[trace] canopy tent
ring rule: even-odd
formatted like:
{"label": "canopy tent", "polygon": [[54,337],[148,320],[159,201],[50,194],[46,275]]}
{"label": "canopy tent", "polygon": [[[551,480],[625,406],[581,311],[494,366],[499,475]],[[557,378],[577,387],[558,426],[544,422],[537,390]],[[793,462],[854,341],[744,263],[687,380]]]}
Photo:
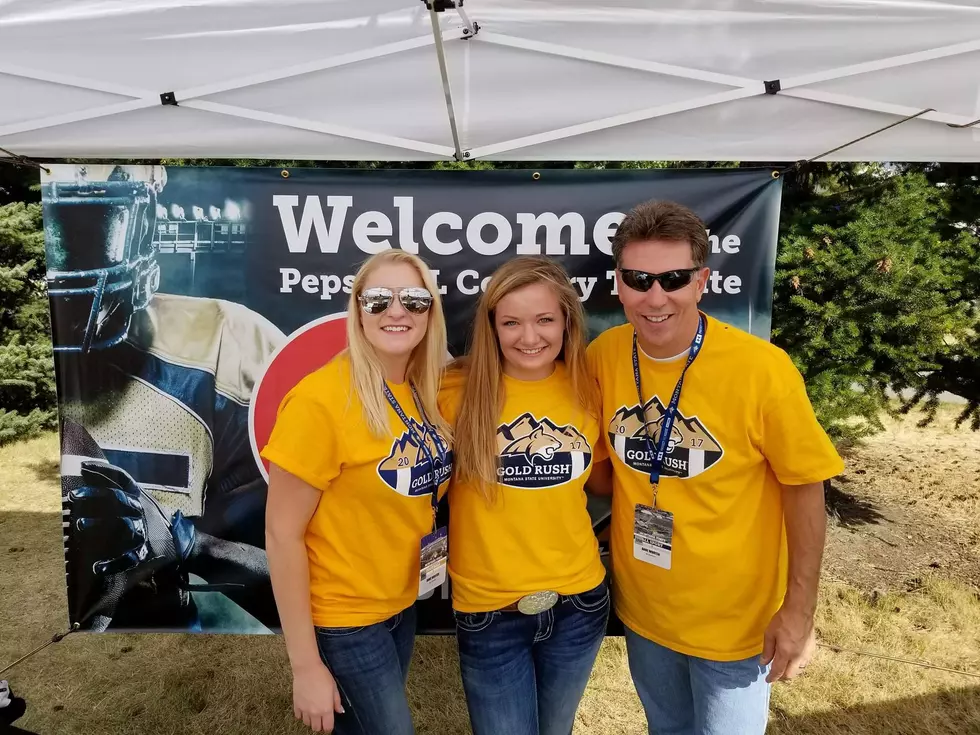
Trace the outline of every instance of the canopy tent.
{"label": "canopy tent", "polygon": [[212,157],[373,160],[493,159],[498,160],[796,160],[812,157],[895,123],[900,124],[825,156],[825,160],[980,161],[980,5],[974,0],[472,0],[437,11],[419,0],[0,0],[0,147],[23,156],[46,158]]}

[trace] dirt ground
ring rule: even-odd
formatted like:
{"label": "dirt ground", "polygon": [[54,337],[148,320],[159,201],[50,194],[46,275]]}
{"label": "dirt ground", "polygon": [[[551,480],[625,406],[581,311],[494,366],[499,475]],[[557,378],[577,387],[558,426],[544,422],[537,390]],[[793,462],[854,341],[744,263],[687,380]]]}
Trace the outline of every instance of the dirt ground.
{"label": "dirt ground", "polygon": [[980,432],[971,432],[968,427],[954,428],[955,406],[944,406],[935,424],[924,428],[917,428],[918,414],[897,420],[886,419],[886,431],[870,439],[863,445],[846,453],[846,472],[834,481],[826,494],[830,514],[823,575],[845,581],[867,592],[914,588],[927,573],[948,576],[980,589]]}

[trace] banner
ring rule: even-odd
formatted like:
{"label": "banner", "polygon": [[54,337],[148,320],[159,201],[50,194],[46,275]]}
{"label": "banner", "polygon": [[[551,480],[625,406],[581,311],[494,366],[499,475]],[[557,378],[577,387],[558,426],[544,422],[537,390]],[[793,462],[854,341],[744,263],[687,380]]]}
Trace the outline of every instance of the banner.
{"label": "banner", "polygon": [[[477,296],[495,268],[517,254],[548,254],[564,264],[588,313],[591,336],[625,321],[616,293],[610,239],[630,207],[653,198],[677,200],[698,212],[708,227],[711,272],[701,304],[706,313],[768,339],[781,182],[761,170],[592,170],[418,171],[161,167],[98,165],[54,166],[42,178],[48,281],[60,408],[65,552],[70,619],[86,630],[266,633],[279,629],[263,545],[267,466],[258,455],[272,429],[279,401],[300,378],[323,365],[345,346],[344,321],[354,274],[368,255],[393,247],[419,254],[435,272],[443,298],[452,356],[463,353]],[[419,632],[452,633],[449,582],[419,601]],[[591,499],[595,533],[604,543],[609,506]],[[93,457],[110,463],[111,472],[86,464]]]}

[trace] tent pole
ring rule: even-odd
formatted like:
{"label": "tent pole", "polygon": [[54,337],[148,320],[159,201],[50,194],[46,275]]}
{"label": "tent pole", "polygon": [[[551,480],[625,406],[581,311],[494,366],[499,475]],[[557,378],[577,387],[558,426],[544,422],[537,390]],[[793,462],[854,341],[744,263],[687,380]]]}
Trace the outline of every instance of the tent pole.
{"label": "tent pole", "polygon": [[429,12],[443,87],[454,146],[456,160],[461,161],[470,156],[463,153],[458,132],[445,53],[442,34],[440,30],[438,16],[435,8],[430,5]]}

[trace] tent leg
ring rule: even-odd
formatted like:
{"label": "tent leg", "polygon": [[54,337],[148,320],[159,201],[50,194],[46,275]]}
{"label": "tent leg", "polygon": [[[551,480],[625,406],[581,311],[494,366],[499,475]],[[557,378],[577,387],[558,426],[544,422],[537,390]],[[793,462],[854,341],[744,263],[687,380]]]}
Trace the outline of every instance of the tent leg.
{"label": "tent leg", "polygon": [[447,107],[448,114],[455,151],[456,160],[461,161],[469,157],[468,153],[464,154],[461,147],[448,73],[442,34],[440,29],[438,16],[434,8],[430,6],[429,11],[433,33]]}

